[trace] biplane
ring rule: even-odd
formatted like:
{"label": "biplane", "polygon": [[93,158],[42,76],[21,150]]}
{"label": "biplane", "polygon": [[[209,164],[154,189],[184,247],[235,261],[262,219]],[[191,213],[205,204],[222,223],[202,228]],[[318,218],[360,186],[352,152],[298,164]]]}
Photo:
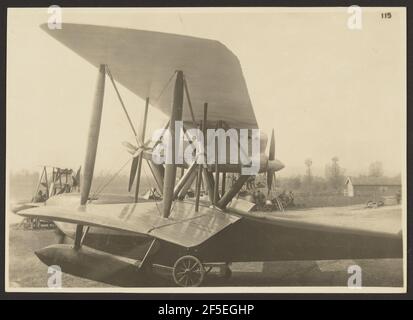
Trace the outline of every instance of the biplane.
{"label": "biplane", "polygon": [[32,199],[36,199],[38,192],[43,190],[44,201],[53,196],[77,190],[79,188],[80,180],[80,167],[75,174],[74,170],[69,168],[63,168],[55,166],[46,166],[45,164],[42,168],[36,188],[36,191]]}
{"label": "biplane", "polygon": [[[224,278],[231,275],[230,262],[383,258],[402,258],[401,208],[378,209],[374,214],[367,210],[347,210],[339,208],[333,218],[327,210],[297,211],[282,213],[250,212],[253,204],[236,196],[250,176],[241,174],[242,164],[223,164],[173,163],[159,164],[152,161],[151,152],[158,141],[146,141],[145,133],[149,105],[159,109],[170,118],[165,128],[174,134],[176,121],[182,121],[185,129],[198,128],[203,132],[209,128],[257,129],[258,125],[238,58],[228,48],[218,41],[165,33],[111,27],[64,23],[61,29],[49,30],[46,25],[40,26],[44,31],[96,67],[98,73],[79,193],[65,193],[51,197],[42,205],[15,211],[20,215],[52,220],[72,243],[56,243],[35,252],[44,264],[60,266],[63,272],[90,279],[122,286],[132,286],[135,279],[152,272],[155,265],[166,267],[177,286],[200,286],[213,266],[221,266]],[[105,79],[109,79],[113,85],[136,141],[125,143],[126,149],[132,156],[128,191],[135,185],[135,196],[90,195],[102,116]],[[271,191],[275,173],[285,167],[275,156],[275,139],[272,131],[268,155],[266,154],[267,136],[260,134],[260,173],[267,173],[267,184]],[[146,102],[142,110],[142,126],[136,130],[115,83],[121,84]],[[162,199],[144,200],[139,197],[140,175],[143,161],[147,162]],[[230,186],[225,184],[227,172],[238,174],[237,180]],[[208,199],[200,199],[201,181],[208,192]],[[195,184],[194,199],[186,199],[184,195]],[[183,167],[184,173],[178,178],[177,167]],[[172,139],[172,147],[176,148],[176,142]],[[378,215],[381,223],[376,223]]]}
{"label": "biplane", "polygon": [[[13,205],[14,210],[18,211],[35,206],[40,206],[51,197],[65,193],[68,193],[74,191],[79,191],[80,175],[80,167],[74,175],[73,169],[67,168],[63,168],[56,166],[42,165],[40,172],[39,179],[36,185],[35,190],[30,202],[24,201],[19,202]],[[24,218],[20,225],[25,228],[38,229],[44,225],[49,228],[53,227],[55,225],[49,220],[42,220],[38,218]]]}

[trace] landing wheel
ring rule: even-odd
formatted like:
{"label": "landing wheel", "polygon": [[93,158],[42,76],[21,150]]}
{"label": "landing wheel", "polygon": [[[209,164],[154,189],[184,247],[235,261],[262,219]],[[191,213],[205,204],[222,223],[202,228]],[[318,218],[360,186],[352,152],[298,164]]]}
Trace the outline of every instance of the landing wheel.
{"label": "landing wheel", "polygon": [[195,287],[199,286],[202,282],[205,275],[205,271],[204,267],[199,259],[191,255],[187,255],[180,258],[175,262],[173,269],[173,278],[175,282],[178,286],[185,287]]}

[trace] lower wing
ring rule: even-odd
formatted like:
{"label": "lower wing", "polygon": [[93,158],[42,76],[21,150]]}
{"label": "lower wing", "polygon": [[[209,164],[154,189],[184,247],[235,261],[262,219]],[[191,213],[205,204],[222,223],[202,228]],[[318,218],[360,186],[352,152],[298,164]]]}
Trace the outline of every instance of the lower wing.
{"label": "lower wing", "polygon": [[157,209],[158,203],[147,203],[109,204],[92,205],[92,204],[82,207],[74,208],[59,206],[52,206],[48,205],[22,210],[17,214],[27,217],[37,217],[48,220],[79,224],[97,227],[102,227],[114,230],[130,232],[138,234],[144,234],[185,247],[194,247],[199,245],[233,223],[240,219],[240,218],[230,214],[224,214],[216,210],[205,207],[200,207],[199,212],[195,212],[194,208],[194,204],[183,202],[176,202],[169,218],[162,218]]}

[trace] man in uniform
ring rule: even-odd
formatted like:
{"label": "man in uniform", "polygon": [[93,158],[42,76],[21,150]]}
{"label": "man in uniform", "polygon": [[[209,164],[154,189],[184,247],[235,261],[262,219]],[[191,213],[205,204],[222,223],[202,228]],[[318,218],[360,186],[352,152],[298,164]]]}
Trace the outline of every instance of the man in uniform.
{"label": "man in uniform", "polygon": [[43,194],[41,190],[40,189],[34,199],[35,204],[36,203],[43,202],[46,200],[46,196]]}

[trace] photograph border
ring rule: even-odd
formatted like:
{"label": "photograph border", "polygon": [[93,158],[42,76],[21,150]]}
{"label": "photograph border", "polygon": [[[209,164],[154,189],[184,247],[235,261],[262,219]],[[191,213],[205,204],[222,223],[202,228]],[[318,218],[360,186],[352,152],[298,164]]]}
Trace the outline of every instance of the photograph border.
{"label": "photograph border", "polygon": [[[299,291],[297,287],[285,287],[289,291],[273,292],[262,292],[266,290],[251,291],[247,293],[233,292],[230,287],[221,287],[180,289],[178,293],[176,288],[139,288],[139,294],[135,289],[113,288],[97,288],[86,288],[79,293],[78,288],[72,290],[67,288],[62,289],[65,293],[48,289],[24,290],[13,290],[13,292],[6,292],[6,286],[5,277],[1,277],[2,295],[15,299],[30,297],[53,299],[59,298],[66,298],[70,299],[82,297],[87,299],[94,298],[107,299],[120,298],[159,299],[204,299],[208,297],[225,299],[229,298],[246,299],[266,299],[299,297],[312,298],[326,298],[327,294],[329,299],[367,298],[375,296],[375,298],[403,298],[411,297],[411,268],[406,267],[411,265],[412,253],[410,249],[411,242],[412,218],[407,214],[407,227],[404,231],[404,245],[405,249],[404,268],[404,277],[407,293],[400,292],[399,288],[382,293],[378,293],[377,288],[368,288],[348,293],[326,287],[319,288],[330,292],[314,290]],[[406,208],[405,212],[409,212],[412,204],[411,200],[408,196],[410,178],[411,152],[409,146],[409,139],[411,135],[409,106],[411,97],[408,84],[411,65],[410,61],[411,55],[409,36],[410,36],[409,6],[407,1],[360,1],[353,3],[346,1],[329,1],[327,6],[325,1],[297,1],[293,3],[285,1],[227,1],[214,4],[210,1],[197,1],[196,5],[191,7],[291,7],[342,7],[356,4],[362,7],[406,7],[406,38],[407,42],[406,51],[407,75],[406,88],[407,97],[406,124],[406,170],[403,181],[403,202]],[[56,1],[56,4],[62,7],[134,7],[189,7],[189,1],[139,1],[139,6],[135,1]],[[49,7],[50,2],[32,0],[34,1],[6,1],[1,4],[1,13],[3,24],[0,42],[7,44],[7,8],[22,7]],[[7,48],[5,44],[1,53],[1,96],[3,103],[2,115],[3,125],[2,145],[5,153],[6,146],[6,56]],[[0,238],[6,251],[6,215],[1,220],[4,236]],[[2,158],[2,179],[6,181],[6,154]],[[1,184],[1,194],[4,205],[7,200],[5,184]],[[1,265],[6,275],[5,263],[6,255],[2,256]],[[235,287],[239,291],[257,287]],[[215,293],[207,292],[203,289],[214,291],[223,291],[224,293]]]}

